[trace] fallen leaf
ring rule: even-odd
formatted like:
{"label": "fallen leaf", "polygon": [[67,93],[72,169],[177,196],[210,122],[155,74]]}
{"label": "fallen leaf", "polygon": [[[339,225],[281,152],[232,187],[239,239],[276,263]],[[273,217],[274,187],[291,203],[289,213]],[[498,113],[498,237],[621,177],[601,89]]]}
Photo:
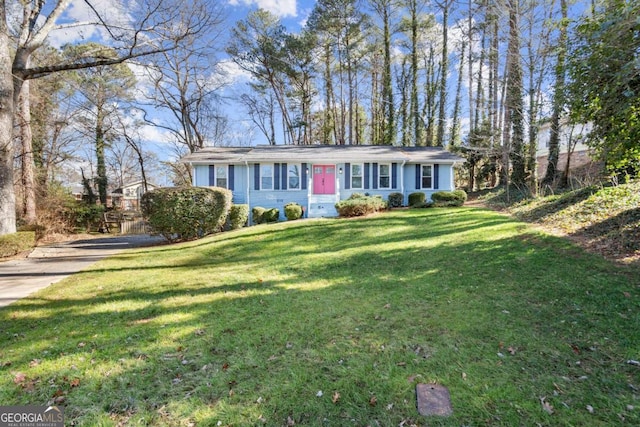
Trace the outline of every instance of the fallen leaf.
{"label": "fallen leaf", "polygon": [[340,393],[336,391],[335,391],[332,398],[332,401],[335,405],[340,399]]}
{"label": "fallen leaf", "polygon": [[72,388],[77,387],[80,385],[80,380],[76,378],[77,379],[74,379],[69,383]]}
{"label": "fallen leaf", "polygon": [[224,363],[222,367],[223,372],[224,371],[228,370],[229,366],[229,364],[228,363]]}
{"label": "fallen leaf", "polygon": [[293,426],[295,425],[295,421],[290,417],[292,416],[288,416],[287,419],[287,426]]}
{"label": "fallen leaf", "polygon": [[516,348],[510,346],[509,348],[508,346],[508,350],[511,355],[515,355],[516,353]]}
{"label": "fallen leaf", "polygon": [[35,367],[39,365],[40,364],[40,360],[38,359],[34,359],[29,363],[29,367]]}
{"label": "fallen leaf", "polygon": [[554,413],[554,409],[552,405],[551,405],[547,402],[545,397],[541,397],[540,400],[542,407],[543,410],[549,414],[553,414]]}
{"label": "fallen leaf", "polygon": [[86,347],[84,346],[87,345],[83,342],[81,342],[76,345],[80,348]]}
{"label": "fallen leaf", "polygon": [[632,295],[628,292],[623,292],[623,293],[626,298],[630,298],[631,296]]}
{"label": "fallen leaf", "polygon": [[372,396],[369,401],[369,405],[373,407],[375,407],[377,404],[377,400],[376,396]]}
{"label": "fallen leaf", "polygon": [[462,379],[465,380],[467,379],[467,374],[463,372],[462,375]]}
{"label": "fallen leaf", "polygon": [[23,373],[19,372],[15,374],[13,381],[16,384],[21,384],[25,382],[26,380],[26,375]]}
{"label": "fallen leaf", "polygon": [[594,409],[591,405],[587,405],[586,408],[588,412],[592,414],[594,413]]}
{"label": "fallen leaf", "polygon": [[194,331],[194,333],[196,336],[200,336],[204,334],[205,333],[204,329],[198,329]]}
{"label": "fallen leaf", "polygon": [[230,398],[231,397],[234,396],[235,393],[233,389],[230,389],[228,394]]}
{"label": "fallen leaf", "polygon": [[322,390],[320,390],[316,393],[316,397],[322,397],[323,395],[323,394]]}
{"label": "fallen leaf", "polygon": [[579,347],[575,346],[577,345],[571,344],[570,345],[571,347],[573,352],[577,355],[579,355],[581,353]]}
{"label": "fallen leaf", "polygon": [[383,308],[388,309],[392,306],[388,303],[389,304],[385,304],[383,307]]}

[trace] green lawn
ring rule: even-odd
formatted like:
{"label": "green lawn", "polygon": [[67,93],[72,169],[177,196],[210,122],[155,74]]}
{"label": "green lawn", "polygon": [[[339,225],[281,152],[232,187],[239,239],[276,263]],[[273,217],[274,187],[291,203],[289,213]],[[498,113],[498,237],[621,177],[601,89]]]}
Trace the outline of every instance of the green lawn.
{"label": "green lawn", "polygon": [[[548,236],[499,214],[472,208],[394,211],[357,220],[309,220],[252,227],[185,244],[144,249],[111,258],[0,311],[0,404],[64,404],[68,424],[86,425],[275,426],[300,425],[333,426],[533,426],[640,425],[640,368],[627,361],[640,359],[640,272],[637,267],[620,267],[589,254],[559,238]],[[415,384],[436,382],[449,388],[455,415],[448,418],[424,418],[416,412]]]}

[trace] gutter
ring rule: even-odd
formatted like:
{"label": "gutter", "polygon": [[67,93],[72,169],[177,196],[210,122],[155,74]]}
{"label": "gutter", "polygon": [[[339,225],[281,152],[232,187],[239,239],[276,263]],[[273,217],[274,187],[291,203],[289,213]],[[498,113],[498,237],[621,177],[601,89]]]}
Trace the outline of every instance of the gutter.
{"label": "gutter", "polygon": [[250,187],[251,189],[250,180],[250,173],[249,169],[248,162],[247,160],[244,161],[246,168],[246,183],[245,187],[246,191],[246,203],[249,207],[249,214],[248,223],[250,224],[252,220],[251,210],[250,195]]}
{"label": "gutter", "polygon": [[404,167],[407,161],[405,158],[402,163],[400,169],[401,174],[400,177],[400,186],[401,192],[404,199]]}

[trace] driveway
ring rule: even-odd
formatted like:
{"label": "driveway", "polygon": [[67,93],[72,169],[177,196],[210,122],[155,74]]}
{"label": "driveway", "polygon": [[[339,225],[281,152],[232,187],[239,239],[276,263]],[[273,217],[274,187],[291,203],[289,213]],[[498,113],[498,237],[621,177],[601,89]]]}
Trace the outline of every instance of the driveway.
{"label": "driveway", "polygon": [[0,262],[0,307],[6,306],[68,276],[84,269],[97,261],[127,249],[156,245],[167,241],[160,236],[138,235],[109,237],[80,240],[37,247],[26,258]]}

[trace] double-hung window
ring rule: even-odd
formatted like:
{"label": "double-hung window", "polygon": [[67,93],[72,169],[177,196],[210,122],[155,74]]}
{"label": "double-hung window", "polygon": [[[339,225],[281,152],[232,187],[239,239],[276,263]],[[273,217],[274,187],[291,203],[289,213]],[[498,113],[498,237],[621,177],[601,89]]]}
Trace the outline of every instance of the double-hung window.
{"label": "double-hung window", "polygon": [[273,164],[260,164],[260,182],[262,190],[273,190],[273,180],[274,168]]}
{"label": "double-hung window", "polygon": [[391,186],[391,169],[390,164],[379,164],[379,184],[378,188],[383,189],[389,189]]}
{"label": "double-hung window", "polygon": [[219,187],[224,188],[228,188],[228,172],[227,174],[228,169],[226,165],[222,166],[216,166],[215,171],[215,178],[216,186]]}
{"label": "double-hung window", "polygon": [[301,171],[300,164],[288,164],[287,169],[287,181],[288,189],[293,190],[299,190],[301,181]]}
{"label": "double-hung window", "polygon": [[422,165],[421,168],[421,188],[424,189],[432,189],[433,185],[433,165]]}
{"label": "double-hung window", "polygon": [[363,189],[363,164],[355,164],[351,163],[351,189]]}

